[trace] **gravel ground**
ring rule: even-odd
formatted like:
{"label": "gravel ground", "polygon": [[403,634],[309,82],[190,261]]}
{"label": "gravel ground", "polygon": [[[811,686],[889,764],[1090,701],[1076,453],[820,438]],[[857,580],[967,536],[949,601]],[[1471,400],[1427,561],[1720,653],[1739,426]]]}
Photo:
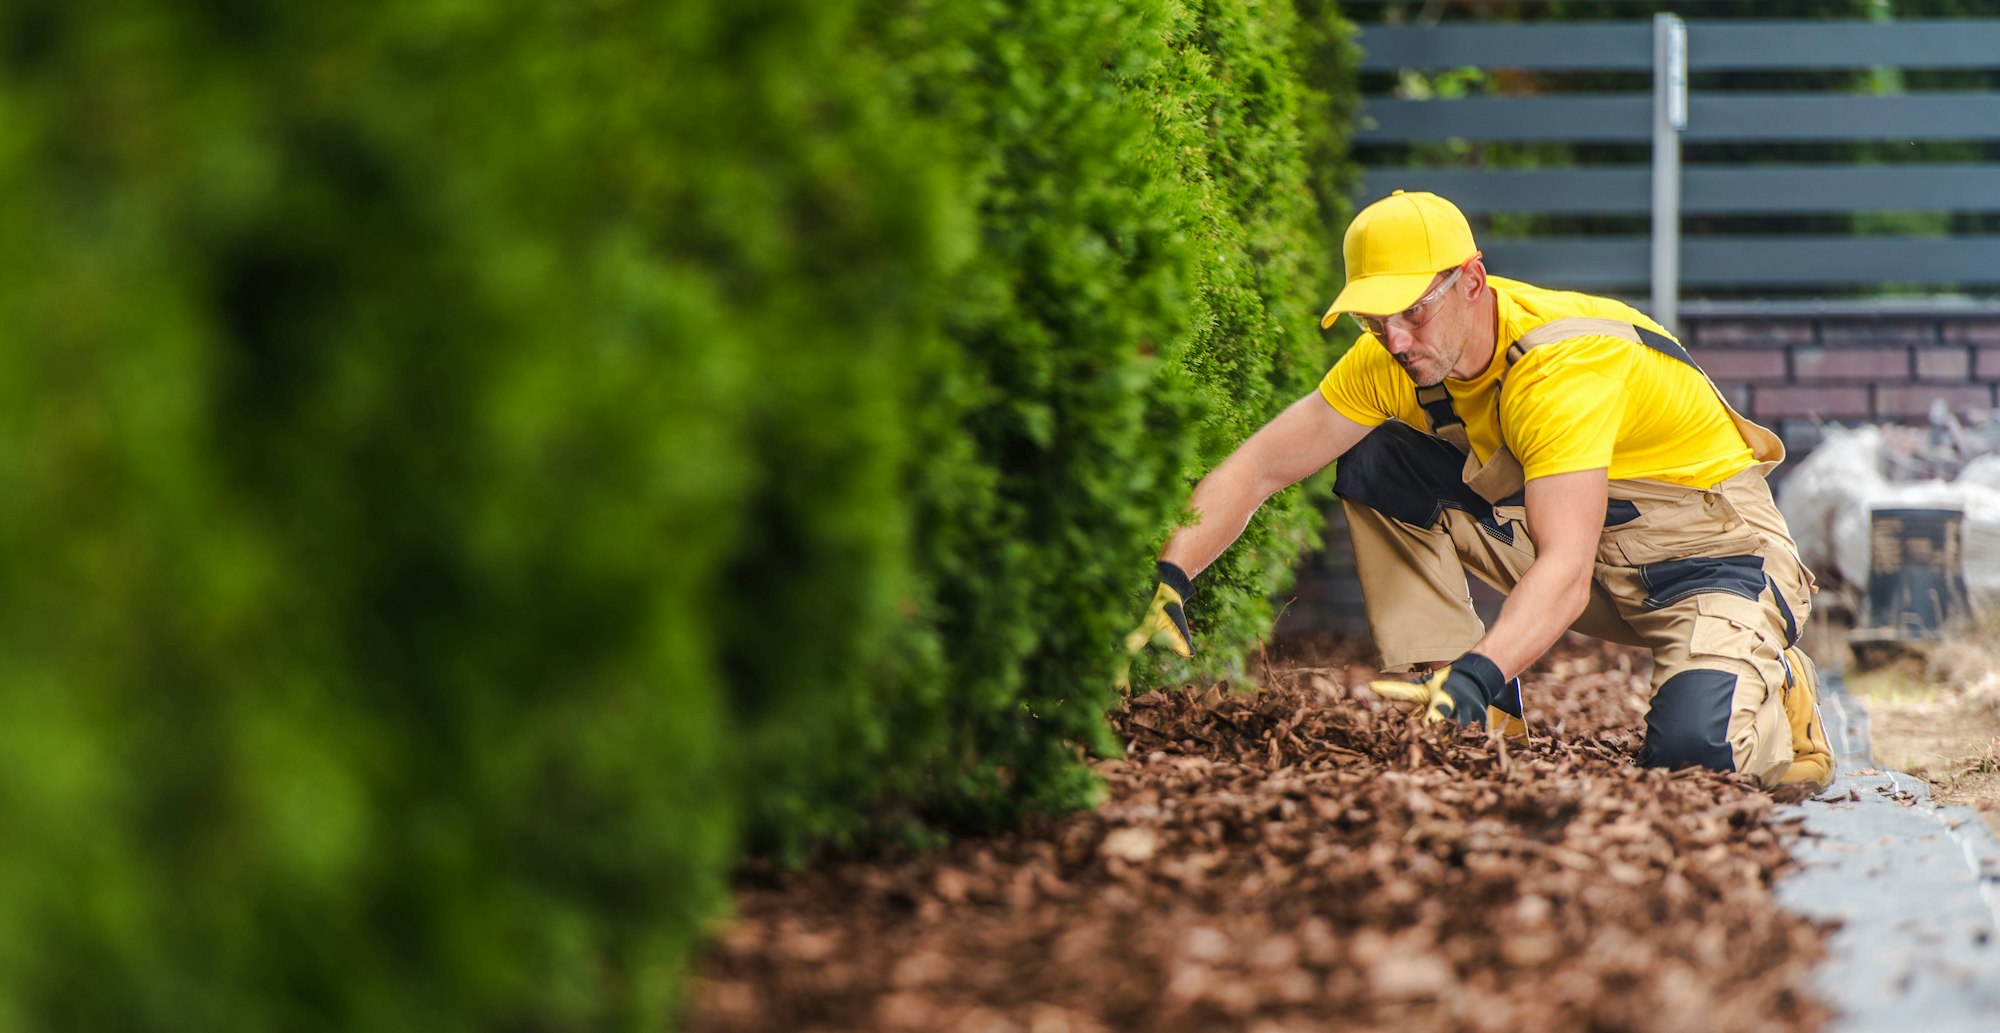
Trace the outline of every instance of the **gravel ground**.
{"label": "gravel ground", "polygon": [[783,879],[745,883],[695,982],[686,1027],[694,1031],[923,1030],[1042,1033],[1106,1030],[1701,1031],[1820,1029],[1829,1012],[1807,989],[1825,931],[1776,905],[1772,889],[1798,831],[1760,790],[1729,775],[1643,770],[1632,765],[1646,690],[1644,655],[1619,648],[1564,644],[1527,679],[1533,737],[1521,746],[1473,732],[1418,726],[1364,692],[1373,673],[1354,644],[1333,640],[1293,647],[1254,694],[1218,689],[1137,696],[1117,719],[1130,755],[1099,764],[1111,794],[1103,807],[913,858],[831,861]]}

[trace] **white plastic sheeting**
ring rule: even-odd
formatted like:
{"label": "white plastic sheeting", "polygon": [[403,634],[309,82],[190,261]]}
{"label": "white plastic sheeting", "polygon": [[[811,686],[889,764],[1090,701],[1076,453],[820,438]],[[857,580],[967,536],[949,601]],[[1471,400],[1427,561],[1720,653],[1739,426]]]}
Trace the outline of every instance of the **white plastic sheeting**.
{"label": "white plastic sheeting", "polygon": [[1862,590],[1869,582],[1871,514],[1877,509],[1945,508],[1963,511],[1963,571],[1968,592],[1979,605],[2000,601],[2000,455],[1985,455],[1968,462],[1955,480],[1891,480],[1886,473],[1892,465],[1881,427],[1864,426],[1852,429],[1829,427],[1821,444],[1782,483],[1777,499],[1800,549],[1801,558],[1824,580],[1830,575],[1846,585]]}

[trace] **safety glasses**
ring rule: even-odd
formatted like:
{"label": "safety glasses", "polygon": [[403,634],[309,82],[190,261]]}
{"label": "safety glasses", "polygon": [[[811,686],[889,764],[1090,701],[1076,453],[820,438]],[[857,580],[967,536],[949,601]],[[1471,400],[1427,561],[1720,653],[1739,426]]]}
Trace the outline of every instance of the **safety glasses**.
{"label": "safety glasses", "polygon": [[1439,284],[1402,312],[1385,317],[1352,314],[1361,327],[1380,339],[1386,340],[1389,323],[1394,322],[1407,330],[1413,330],[1427,323],[1436,313],[1438,304],[1464,272],[1463,266],[1456,268]]}

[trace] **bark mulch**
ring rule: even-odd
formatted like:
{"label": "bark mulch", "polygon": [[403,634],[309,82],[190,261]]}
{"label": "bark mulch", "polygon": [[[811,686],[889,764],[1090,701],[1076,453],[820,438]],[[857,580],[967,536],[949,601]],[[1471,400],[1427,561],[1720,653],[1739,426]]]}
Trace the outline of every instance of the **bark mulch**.
{"label": "bark mulch", "polygon": [[1646,692],[1644,655],[1614,647],[1564,645],[1527,680],[1533,737],[1521,746],[1477,733],[1418,726],[1364,691],[1374,673],[1351,643],[1321,642],[1267,672],[1262,692],[1150,693],[1115,718],[1129,743],[1128,758],[1099,765],[1112,793],[1103,807],[912,858],[837,862],[738,890],[736,917],[720,931],[693,984],[686,1028],[696,1031],[919,1030],[1045,1033],[1109,1030],[1794,1031],[1819,1028],[1829,1012],[1804,989],[1823,931],[1776,906],[1771,890],[1797,826],[1775,821],[1772,797],[1729,775],[1639,769],[1633,764]]}

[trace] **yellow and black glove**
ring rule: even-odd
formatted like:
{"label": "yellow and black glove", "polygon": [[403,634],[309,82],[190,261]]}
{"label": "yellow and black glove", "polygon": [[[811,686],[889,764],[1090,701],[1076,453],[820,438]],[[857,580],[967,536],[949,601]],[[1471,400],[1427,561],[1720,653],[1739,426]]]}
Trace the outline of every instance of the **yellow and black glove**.
{"label": "yellow and black glove", "polygon": [[1150,643],[1163,643],[1183,658],[1192,658],[1191,638],[1183,606],[1191,591],[1191,580],[1178,565],[1160,560],[1157,564],[1159,582],[1151,601],[1139,625],[1125,637],[1127,651],[1137,653]]}
{"label": "yellow and black glove", "polygon": [[[1429,723],[1450,719],[1462,726],[1486,726],[1490,708],[1506,696],[1510,687],[1513,703],[1519,704],[1518,688],[1511,687],[1491,660],[1477,653],[1468,652],[1452,663],[1433,672],[1420,681],[1377,680],[1370,683],[1370,689],[1379,696],[1399,702],[1413,704],[1421,710],[1423,722]],[[1511,735],[1514,731],[1503,721],[1501,730]],[[1525,726],[1522,722],[1519,733],[1525,735]]]}
{"label": "yellow and black glove", "polygon": [[1528,735],[1520,677],[1508,681],[1502,688],[1500,694],[1489,703],[1487,714],[1487,726],[1499,730],[1504,737],[1515,742],[1525,741]]}

